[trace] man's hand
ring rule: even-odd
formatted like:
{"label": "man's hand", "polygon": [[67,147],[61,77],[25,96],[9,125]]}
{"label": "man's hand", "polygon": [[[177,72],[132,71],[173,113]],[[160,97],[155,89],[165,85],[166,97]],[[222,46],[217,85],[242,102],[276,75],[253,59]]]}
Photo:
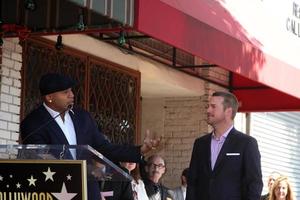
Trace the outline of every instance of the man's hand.
{"label": "man's hand", "polygon": [[150,131],[148,130],[146,130],[146,135],[144,139],[143,143],[141,147],[141,152],[143,155],[152,150],[157,148],[160,144],[161,140],[161,136],[160,138],[153,138],[153,140],[150,136]]}

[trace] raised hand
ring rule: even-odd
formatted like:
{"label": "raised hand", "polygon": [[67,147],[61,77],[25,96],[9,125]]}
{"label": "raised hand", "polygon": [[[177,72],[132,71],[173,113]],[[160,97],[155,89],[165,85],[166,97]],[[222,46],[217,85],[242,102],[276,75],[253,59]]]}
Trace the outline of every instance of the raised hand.
{"label": "raised hand", "polygon": [[161,141],[161,137],[157,138],[152,138],[150,134],[150,132],[147,128],[146,133],[143,143],[141,147],[141,153],[144,154],[154,149],[155,149],[159,146]]}

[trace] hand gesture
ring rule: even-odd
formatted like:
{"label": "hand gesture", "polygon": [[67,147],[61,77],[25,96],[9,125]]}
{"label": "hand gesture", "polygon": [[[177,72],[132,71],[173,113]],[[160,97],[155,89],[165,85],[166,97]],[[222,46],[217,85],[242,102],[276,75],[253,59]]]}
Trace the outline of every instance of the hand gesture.
{"label": "hand gesture", "polygon": [[146,135],[144,139],[143,143],[141,147],[141,153],[144,154],[152,150],[157,148],[160,144],[161,140],[161,136],[160,138],[151,138],[150,133],[150,131],[148,130],[146,130]]}

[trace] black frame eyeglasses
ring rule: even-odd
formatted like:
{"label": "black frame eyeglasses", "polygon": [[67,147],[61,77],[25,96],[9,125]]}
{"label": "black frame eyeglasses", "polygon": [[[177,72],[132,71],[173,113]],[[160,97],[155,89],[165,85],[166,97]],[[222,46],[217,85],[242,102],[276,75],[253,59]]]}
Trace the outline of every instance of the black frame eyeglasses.
{"label": "black frame eyeglasses", "polygon": [[164,164],[160,164],[150,163],[149,166],[153,168],[156,168],[161,169],[165,168],[165,165]]}

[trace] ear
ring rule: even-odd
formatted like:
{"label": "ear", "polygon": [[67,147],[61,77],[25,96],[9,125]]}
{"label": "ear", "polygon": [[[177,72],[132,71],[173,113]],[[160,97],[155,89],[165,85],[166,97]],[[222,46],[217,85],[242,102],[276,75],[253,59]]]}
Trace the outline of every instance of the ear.
{"label": "ear", "polygon": [[229,107],[225,109],[225,113],[227,117],[228,116],[230,118],[232,118],[233,109],[230,107]]}
{"label": "ear", "polygon": [[166,170],[166,167],[165,167],[162,172],[162,174],[165,174]]}
{"label": "ear", "polygon": [[52,100],[52,98],[50,94],[46,95],[45,96],[45,101],[47,102],[51,102]]}

